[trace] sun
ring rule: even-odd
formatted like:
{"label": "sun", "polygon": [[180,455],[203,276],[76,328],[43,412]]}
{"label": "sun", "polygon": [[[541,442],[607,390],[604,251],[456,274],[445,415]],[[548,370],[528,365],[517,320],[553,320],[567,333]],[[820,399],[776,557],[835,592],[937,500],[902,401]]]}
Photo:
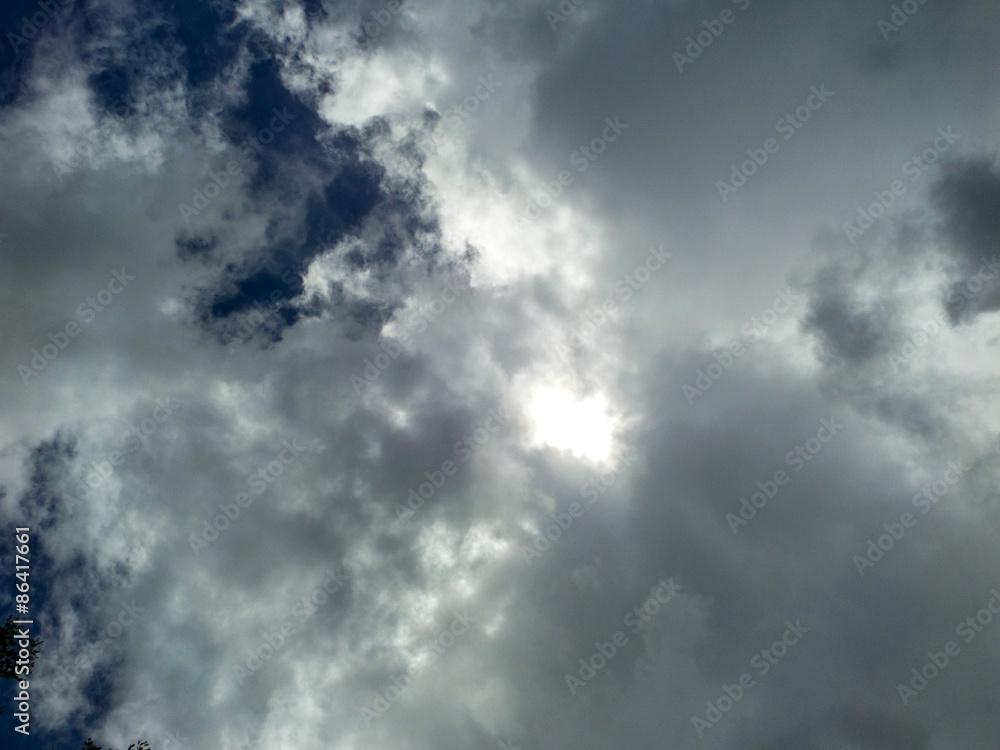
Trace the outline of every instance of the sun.
{"label": "sun", "polygon": [[581,457],[597,462],[603,461],[611,455],[615,421],[609,410],[607,401],[603,395],[597,395],[581,400],[577,399],[570,390],[555,387],[545,386],[534,389],[529,403],[528,415],[533,425],[532,442],[537,445],[546,445],[555,449],[568,451]]}

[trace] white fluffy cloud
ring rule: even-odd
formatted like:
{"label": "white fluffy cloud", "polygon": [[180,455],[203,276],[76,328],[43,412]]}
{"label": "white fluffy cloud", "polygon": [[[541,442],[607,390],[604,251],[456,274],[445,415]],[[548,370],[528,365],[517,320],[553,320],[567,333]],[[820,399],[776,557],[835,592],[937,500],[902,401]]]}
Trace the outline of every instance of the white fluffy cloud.
{"label": "white fluffy cloud", "polygon": [[[5,325],[0,360],[2,503],[5,527],[32,526],[32,613],[44,645],[34,673],[30,747],[149,740],[154,748],[577,747],[985,748],[998,736],[993,682],[997,431],[999,173],[989,89],[965,96],[994,40],[986,7],[924,5],[886,41],[877,25],[893,8],[757,2],[582,4],[554,28],[545,14],[560,3],[143,3],[75,5],[15,56],[7,49],[0,89],[0,307]],[[726,9],[735,19],[680,73],[672,56]],[[771,138],[778,146],[725,201],[716,188]],[[951,640],[960,651],[918,692],[912,675]],[[932,149],[941,127],[961,136],[916,172],[904,169]],[[835,92],[823,108],[797,114],[815,85]],[[906,184],[887,208],[870,210],[897,178]],[[32,6],[3,13],[5,35]],[[881,214],[857,237],[859,210]],[[666,580],[677,592],[644,610]],[[787,139],[776,123],[791,114],[798,126]]]}

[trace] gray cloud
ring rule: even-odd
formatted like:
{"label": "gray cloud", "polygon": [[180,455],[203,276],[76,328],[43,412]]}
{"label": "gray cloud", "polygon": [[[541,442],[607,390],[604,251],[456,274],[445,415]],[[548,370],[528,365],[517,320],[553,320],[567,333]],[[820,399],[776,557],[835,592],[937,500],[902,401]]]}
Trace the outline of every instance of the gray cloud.
{"label": "gray cloud", "polygon": [[[105,2],[48,30],[4,81],[0,197],[0,308],[3,314],[0,515],[32,530],[32,611],[45,646],[33,675],[32,742],[126,745],[141,735],[156,747],[492,748],[511,740],[520,747],[899,748],[987,747],[996,737],[993,622],[971,640],[957,629],[991,600],[995,568],[997,293],[991,277],[998,193],[990,94],[977,82],[989,9],[965,2],[946,10],[928,3],[886,40],[877,26],[890,7],[748,2],[582,3],[553,29],[549,3],[439,3],[173,5]],[[898,689],[951,639],[962,651],[905,705]],[[716,185],[771,137],[781,146],[724,202]],[[787,138],[775,127],[822,85],[836,93]],[[897,180],[906,186],[857,238],[843,229]],[[625,302],[615,286],[647,261],[651,246],[670,256]],[[442,120],[489,75],[501,84],[459,125]],[[905,170],[949,126],[962,137],[913,174]],[[296,116],[257,149],[238,155],[285,108]],[[648,620],[634,618],[665,580],[678,588]],[[213,181],[220,190],[187,222],[179,209]],[[674,59],[692,37],[703,50],[680,72]],[[336,570],[344,580],[322,603],[310,600]],[[236,157],[243,166],[224,186],[214,178]],[[108,283],[121,270],[135,277],[118,293]],[[627,125],[612,141],[602,134],[614,118]]]}

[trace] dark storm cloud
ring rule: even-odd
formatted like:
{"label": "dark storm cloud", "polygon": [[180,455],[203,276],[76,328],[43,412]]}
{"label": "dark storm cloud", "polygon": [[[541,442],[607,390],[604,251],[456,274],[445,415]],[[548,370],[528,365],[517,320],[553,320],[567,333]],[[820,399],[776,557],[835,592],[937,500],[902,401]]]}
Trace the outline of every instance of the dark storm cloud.
{"label": "dark storm cloud", "polygon": [[[996,300],[979,268],[996,241],[999,182],[982,88],[962,99],[981,62],[966,53],[967,27],[987,28],[975,4],[925,5],[886,40],[878,28],[894,3],[669,2],[204,2],[95,3],[64,45],[41,38],[6,76],[0,150],[0,306],[5,322],[0,508],[6,521],[36,528],[39,619],[48,647],[37,669],[36,740],[94,737],[119,747],[143,735],[159,750],[331,747],[491,748],[618,747],[938,750],[990,746],[996,737],[995,621],[981,622],[996,580]],[[948,127],[961,134],[944,165],[930,165],[853,244],[841,230]],[[714,188],[821,85],[834,92],[727,201]],[[601,311],[609,289],[643,262],[651,244],[672,257],[625,306]],[[63,342],[66,321],[122,267],[135,277],[77,337]],[[93,128],[94,146],[56,181],[48,164]],[[914,674],[954,639],[961,652],[912,696]],[[611,119],[628,125],[582,172],[575,162]],[[600,396],[612,413],[607,424],[555,409],[563,397],[572,406]],[[345,580],[326,601],[299,612],[335,569]],[[600,461],[582,447],[612,430],[612,454]],[[509,223],[542,194],[550,200],[533,222]],[[44,366],[26,384],[17,368],[37,355]],[[696,42],[703,49],[680,71],[674,55]],[[487,101],[474,93],[488,73],[500,84]],[[473,100],[458,124],[436,117]],[[569,359],[559,345],[588,326]],[[437,125],[434,149],[414,140]],[[697,397],[682,389],[705,372]],[[551,188],[563,168],[574,182]],[[963,636],[970,615],[983,631]]]}
{"label": "dark storm cloud", "polygon": [[[347,274],[370,274],[393,296],[392,285],[406,283],[396,267],[409,260],[415,247],[427,248],[419,252],[431,268],[435,263],[435,245],[436,223],[422,205],[418,187],[389,178],[371,158],[358,133],[334,140],[341,148],[330,145],[324,149],[325,162],[313,168],[316,190],[286,192],[292,164],[282,163],[279,177],[254,188],[255,201],[277,236],[252,252],[245,250],[239,263],[227,263],[216,291],[207,293],[211,303],[203,320],[209,328],[217,326],[216,320],[259,308],[275,310],[284,324],[271,333],[275,340],[281,339],[280,327],[294,325],[300,315],[316,316],[327,307],[305,302],[294,302],[303,292],[303,278],[312,259],[338,245],[348,235],[363,237],[367,241],[348,251],[339,262]],[[391,296],[374,300],[354,299],[342,283],[332,286],[330,309],[376,334],[402,301]],[[297,161],[300,176],[310,167]],[[224,225],[213,230],[225,232]]]}
{"label": "dark storm cloud", "polygon": [[[314,103],[305,102],[286,87],[274,55],[281,47],[242,26],[222,23],[223,17],[196,3],[168,7],[176,16],[175,36],[164,39],[154,27],[147,39],[135,39],[133,55],[146,46],[176,44],[186,51],[181,60],[191,92],[192,115],[201,111],[199,90],[232,74],[242,51],[251,61],[238,91],[230,88],[228,95],[242,103],[224,111],[223,128],[238,160],[229,174],[220,166],[210,172],[222,177],[204,186],[217,193],[242,173],[249,177],[250,210],[269,222],[270,245],[244,252],[237,262],[227,262],[217,290],[204,292],[202,321],[226,343],[235,324],[247,327],[247,313],[255,311],[269,322],[253,321],[271,341],[281,340],[282,329],[295,324],[301,315],[318,315],[321,308],[292,302],[302,293],[302,278],[312,259],[369,223],[368,235],[376,234],[375,223],[385,227],[367,255],[354,249],[344,259],[359,272],[374,264],[380,276],[388,275],[418,237],[435,231],[434,221],[414,202],[412,186],[391,182],[371,155],[371,142],[381,134],[377,123],[363,130],[332,128],[317,115]],[[131,92],[128,74],[120,67],[92,74],[91,83],[104,106],[126,116]],[[346,316],[362,327],[377,331],[400,303],[350,299],[338,287],[334,307],[351,309]],[[182,232],[177,240],[180,257],[207,260],[227,230],[224,225]],[[186,210],[198,214],[206,197],[196,195]],[[247,216],[223,215],[226,222],[246,221]],[[243,313],[233,324],[225,320]]]}
{"label": "dark storm cloud", "polygon": [[1000,173],[997,169],[995,158],[983,158],[958,160],[944,166],[942,175],[934,189],[935,204],[943,216],[943,234],[944,248],[954,260],[962,279],[955,281],[945,304],[953,321],[972,318],[979,314],[1000,309],[1000,287],[998,283],[997,268],[984,267],[984,262],[992,261],[996,264],[1000,250]]}
{"label": "dark storm cloud", "polygon": [[[800,322],[802,332],[812,337],[830,389],[851,399],[857,408],[883,422],[897,426],[920,440],[941,440],[953,429],[949,412],[962,387],[931,369],[921,375],[939,397],[928,400],[912,390],[915,369],[933,360],[933,351],[950,336],[949,329],[963,320],[971,320],[996,293],[1000,269],[990,255],[983,255],[988,246],[990,215],[981,208],[989,201],[990,160],[959,159],[931,172],[932,180],[919,194],[920,209],[889,211],[866,240],[852,245],[839,235],[822,234],[814,244],[818,267],[807,274],[797,274],[809,296],[808,311]],[[916,299],[909,290],[916,283],[937,289],[929,299]],[[974,189],[969,179],[987,180],[982,190]],[[939,275],[931,281],[927,274],[932,269]]]}
{"label": "dark storm cloud", "polygon": [[843,360],[865,361],[887,352],[889,314],[885,311],[867,309],[850,299],[851,286],[847,279],[836,278],[837,272],[822,274],[816,282],[815,295],[811,301],[810,312],[804,321],[805,330],[814,330],[822,336],[824,346],[829,348],[831,357]]}
{"label": "dark storm cloud", "polygon": [[942,175],[934,188],[934,197],[940,210],[944,213],[946,238],[950,241],[949,249],[966,263],[967,269],[978,264],[981,258],[995,252],[1000,238],[1000,177],[993,158],[981,158],[956,161],[944,166]]}
{"label": "dark storm cloud", "polygon": [[[891,215],[874,241],[848,251],[840,238],[833,238],[828,255],[829,263],[808,280],[810,294],[809,312],[802,322],[804,331],[816,333],[829,363],[859,365],[886,358],[915,334],[936,336],[943,321],[934,316],[906,319],[914,313],[903,308],[897,290],[902,279],[914,279],[923,267],[940,266],[949,279],[941,298],[942,312],[946,312],[952,325],[996,309],[1000,301],[1000,268],[996,252],[1000,238],[1000,179],[991,157],[948,160],[933,175],[933,181],[921,196],[931,210],[915,216]],[[935,212],[942,218],[939,229],[934,223]]]}

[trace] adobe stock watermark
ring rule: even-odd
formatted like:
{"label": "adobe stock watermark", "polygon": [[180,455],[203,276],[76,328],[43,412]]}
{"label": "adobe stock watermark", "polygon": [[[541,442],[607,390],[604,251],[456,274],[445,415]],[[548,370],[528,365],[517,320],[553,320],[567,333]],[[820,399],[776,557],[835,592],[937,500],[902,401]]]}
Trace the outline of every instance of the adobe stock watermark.
{"label": "adobe stock watermark", "polygon": [[[768,161],[771,157],[779,152],[781,145],[776,138],[771,137],[766,139],[760,148],[749,148],[746,153],[750,158],[739,165],[732,164],[729,181],[717,181],[716,187],[723,202],[727,202],[730,195],[737,193]],[[818,89],[814,86],[810,87],[810,95],[803,104],[797,107],[792,113],[788,113],[775,124],[776,133],[783,135],[785,141],[790,140],[835,93],[826,89],[826,85],[822,84]]]}
{"label": "adobe stock watermark", "polygon": [[434,321],[460,297],[462,292],[451,280],[445,280],[445,290],[439,292],[430,303],[417,309],[408,315],[398,337],[399,342],[386,338],[381,339],[379,346],[383,351],[371,359],[364,359],[365,367],[360,375],[350,374],[350,381],[356,395],[361,394],[365,386],[375,382],[380,376],[403,352],[403,346],[418,334],[424,333]]}
{"label": "adobe stock watermark", "polygon": [[926,4],[927,0],[905,0],[900,4],[894,4],[892,7],[892,13],[887,21],[880,19],[877,23],[877,28],[882,34],[884,40],[888,40],[892,33],[898,33],[902,27],[909,21],[910,17],[916,14],[920,7]]}
{"label": "adobe stock watermark", "polygon": [[[232,354],[253,337],[253,334],[263,326],[267,318],[260,309],[254,308],[245,318],[240,321],[226,347],[228,353]],[[282,272],[280,279],[286,287],[290,287],[297,281],[297,273],[300,278],[308,270],[308,266],[304,264],[296,264]],[[267,298],[272,306],[285,299],[285,291],[279,288],[271,291]]]}
{"label": "adobe stock watermark", "polygon": [[619,453],[616,457],[616,461],[613,467],[607,471],[600,474],[596,480],[581,485],[580,492],[581,497],[588,498],[590,503],[594,504],[599,497],[609,490],[633,463],[638,460],[639,456],[634,447]]}
{"label": "adobe stock watermark", "polygon": [[[745,496],[740,498],[738,515],[731,512],[726,514],[726,520],[735,536],[741,527],[746,526],[766,505],[780,493],[782,487],[787,486],[791,480],[791,475],[782,469],[774,471],[772,478],[756,482],[757,490],[750,495],[749,500]],[[822,419],[817,434],[787,453],[785,457],[785,464],[791,468],[793,474],[797,474],[822,450],[823,446],[832,440],[846,426],[837,422],[835,417]]]}
{"label": "adobe stock watermark", "polygon": [[[587,145],[582,145],[569,155],[570,164],[576,168],[578,173],[584,173],[607,149],[610,144],[618,140],[622,133],[629,128],[628,124],[621,122],[620,117],[616,115],[613,119],[609,117],[604,120],[605,126],[599,135],[594,137]],[[512,222],[515,229],[519,229],[534,221],[562,195],[566,187],[572,184],[575,178],[569,170],[561,170],[554,180],[544,183],[542,191],[533,196],[525,206],[523,215],[514,215]]]}
{"label": "adobe stock watermark", "polygon": [[66,323],[62,330],[48,334],[49,343],[42,346],[40,350],[32,349],[32,357],[27,365],[18,364],[18,372],[26,386],[32,378],[36,377],[67,348],[71,339],[78,337],[83,330],[81,323],[85,326],[92,323],[136,277],[127,273],[124,267],[120,271],[114,270],[108,283],[92,297],[88,298],[76,307],[75,316],[80,322],[72,320]]}
{"label": "adobe stock watermark", "polygon": [[448,133],[457,129],[471,118],[483,103],[487,101],[501,84],[494,80],[494,74],[490,73],[486,76],[479,76],[478,80],[480,84],[473,93],[451,107],[442,118],[441,123],[432,133],[428,134],[425,140],[427,145],[436,152],[438,147]]}
{"label": "adobe stock watermark", "polygon": [[[708,730],[714,727],[742,698],[756,683],[751,672],[745,672],[731,684],[724,684],[721,689],[721,695],[714,701],[708,701],[705,716],[692,716],[692,722],[699,738]],[[801,625],[801,620],[797,619],[794,625],[789,621],[785,622],[786,628],[782,635],[767,648],[761,650],[750,659],[750,666],[759,671],[759,677],[765,676],[811,628]]]}
{"label": "adobe stock watermark", "polygon": [[[253,333],[257,330],[265,323],[266,319],[264,315],[260,310],[255,308],[239,323],[233,337],[227,344],[226,348],[228,353],[233,353],[241,347],[244,343],[252,338]],[[277,294],[279,300],[283,295],[282,290],[273,290],[272,295]]]}
{"label": "adobe stock watermark", "polygon": [[[974,299],[986,289],[996,289],[996,284],[995,280],[1000,269],[1000,263],[994,255],[990,260],[985,259],[976,273],[954,286],[953,291],[945,305],[950,314],[958,314]],[[990,280],[995,283],[987,284]]]}
{"label": "adobe stock watermark", "polygon": [[457,463],[450,459],[445,459],[437,470],[425,471],[423,475],[428,481],[419,484],[416,490],[411,486],[406,499],[407,508],[397,502],[394,507],[398,522],[406,521],[441,489],[449,478],[459,473],[460,464],[465,464],[491,440],[493,435],[505,425],[509,416],[505,406],[501,404],[495,409],[491,408],[481,426],[455,443],[453,447],[453,454],[461,460]]}
{"label": "adobe stock watermark", "polygon": [[[871,228],[878,220],[882,218],[897,199],[906,193],[908,186],[902,179],[894,179],[886,189],[873,191],[876,201],[857,209],[858,218],[853,222],[844,223],[843,228],[847,239],[853,244]],[[908,176],[910,184],[917,182],[930,167],[937,162],[941,156],[960,140],[961,136],[953,133],[951,127],[938,129],[933,145],[904,163],[901,170],[903,175]]]}
{"label": "adobe stock watermark", "polygon": [[151,436],[156,432],[160,424],[165,423],[181,405],[169,397],[157,400],[151,416],[143,419],[120,436],[121,444],[120,448],[111,452],[105,460],[91,462],[90,469],[84,477],[84,481],[78,484],[74,495],[70,494],[65,496],[67,512],[72,512],[77,505],[92,498],[92,493],[100,488],[114,473],[114,469],[124,464],[126,457],[137,450]]}
{"label": "adobe stock watermark", "polygon": [[453,618],[449,627],[428,644],[431,649],[428,663],[411,667],[409,674],[405,674],[401,677],[394,675],[390,678],[393,684],[379,692],[373,691],[374,699],[372,706],[364,706],[359,710],[366,727],[386,713],[390,708],[411,685],[417,679],[449,649],[455,645],[457,639],[467,632],[471,623],[477,623],[479,619],[469,616],[467,608],[460,613],[453,610]]}
{"label": "adobe stock watermark", "polygon": [[[693,405],[696,397],[703,396],[734,364],[737,359],[747,352],[740,341],[734,341],[727,346],[728,351],[716,352],[711,356],[716,361],[696,371],[696,378],[693,386],[687,383],[682,384],[682,392],[689,404]],[[753,342],[763,338],[767,330],[777,322],[781,316],[790,311],[792,307],[804,299],[802,295],[793,292],[789,287],[783,290],[776,290],[776,296],[769,307],[757,316],[752,316],[741,328],[741,335]]]}
{"label": "adobe stock watermark", "polygon": [[74,0],[41,0],[37,4],[38,10],[30,16],[25,15],[21,17],[20,35],[11,32],[7,33],[7,41],[18,58],[21,53],[20,47],[28,45],[28,40],[35,39],[47,28],[52,21],[56,19],[63,13],[71,8]]}
{"label": "adobe stock watermark", "polygon": [[[235,503],[217,504],[221,512],[210,521],[206,520],[202,522],[202,531],[198,534],[191,533],[189,539],[192,550],[197,554],[219,538],[220,533],[226,529],[239,518],[243,509],[248,508],[256,499],[248,493],[242,492],[235,497]],[[308,452],[308,449],[298,444],[295,437],[291,441],[285,440],[281,443],[283,448],[275,458],[249,475],[247,482],[254,495],[260,495],[284,473],[285,467],[295,462],[301,454]]]}
{"label": "adobe stock watermark", "polygon": [[209,168],[205,168],[209,179],[200,187],[193,190],[191,204],[179,203],[178,209],[186,224],[190,224],[192,217],[197,216],[231,184],[234,178],[241,174],[244,167],[251,162],[249,157],[264,150],[264,146],[274,141],[275,134],[285,130],[287,123],[297,117],[289,112],[285,106],[280,111],[276,108],[271,109],[274,116],[269,122],[269,126],[259,129],[256,134],[244,140],[238,148],[240,158],[228,160],[223,171],[216,172]]}
{"label": "adobe stock watermark", "polygon": [[943,316],[937,316],[919,324],[919,329],[907,336],[905,342],[887,355],[888,363],[890,370],[889,377],[893,378],[899,374],[911,360],[915,357],[919,350],[928,345],[941,331],[946,324]]}
{"label": "adobe stock watermark", "polygon": [[554,11],[552,8],[545,10],[545,15],[552,30],[556,31],[559,24],[565,23],[576,11],[578,7],[582,6],[588,0],[562,0]]}
{"label": "adobe stock watermark", "polygon": [[[866,568],[873,568],[904,536],[907,530],[915,526],[917,519],[911,512],[902,512],[898,522],[883,523],[883,529],[887,532],[874,539],[869,539],[864,556],[854,555],[853,560],[860,577],[864,577]],[[963,464],[963,460],[952,460],[949,464],[941,479],[937,479],[922,488],[921,492],[915,494],[912,499],[912,505],[920,510],[921,515],[927,514],[962,478],[972,468]]]}
{"label": "adobe stock watermark", "polygon": [[[911,678],[908,684],[898,683],[896,689],[904,706],[921,692],[950,664],[951,660],[961,653],[961,648],[956,641],[950,640],[943,645],[941,652],[927,652],[928,661],[918,669],[911,669]],[[992,596],[980,610],[958,623],[955,629],[956,635],[961,636],[966,644],[970,644],[994,620],[993,615],[1000,614],[1000,592],[995,588],[990,591]]]}
{"label": "adobe stock watermark", "polygon": [[[565,512],[559,512],[549,515],[553,522],[545,526],[535,538],[531,547],[521,545],[521,554],[526,563],[530,566],[535,558],[546,552],[571,528],[575,521],[584,515],[586,508],[577,502],[570,502]],[[620,452],[616,457],[614,465],[595,480],[581,485],[580,495],[589,499],[590,505],[594,505],[601,495],[610,489],[625,472],[640,457],[634,449]]]}
{"label": "adobe stock watermark", "polygon": [[[711,46],[724,32],[726,28],[737,20],[737,16],[732,10],[727,8],[720,13],[717,19],[707,19],[701,22],[705,29],[694,36],[690,36],[686,38],[687,45],[684,50],[685,54],[675,51],[672,56],[679,73],[683,73],[684,65],[692,65],[695,59],[699,58],[705,49]],[[748,10],[751,0],[730,0],[742,11]]]}
{"label": "adobe stock watermark", "polygon": [[364,22],[361,26],[363,33],[359,41],[363,43],[376,39],[395,19],[403,11],[403,0],[390,0],[382,9],[369,11],[373,20]]}
{"label": "adobe stock watermark", "polygon": [[247,648],[245,652],[248,656],[243,664],[233,668],[232,676],[241,684],[254,675],[278,652],[283,648],[302,627],[328,600],[344,586],[349,577],[343,570],[333,571],[326,570],[327,576],[323,583],[309,594],[302,597],[293,610],[272,632],[265,634],[256,648]]}
{"label": "adobe stock watermark", "polygon": [[672,258],[674,254],[664,252],[664,246],[660,244],[659,248],[649,248],[646,260],[630,273],[623,276],[599,305],[584,313],[582,322],[577,328],[572,330],[569,337],[569,347],[562,343],[556,346],[557,353],[564,362],[568,362],[574,349],[581,349],[602,325],[608,322],[612,313],[618,312],[619,304],[627,304],[641,288],[651,280],[653,274],[665,265],[668,260]]}
{"label": "adobe stock watermark", "polygon": [[[580,658],[577,676],[567,673],[564,678],[572,697],[601,671],[629,641],[625,630],[617,630],[610,637],[609,642],[595,642],[595,651],[588,659]],[[656,614],[680,592],[680,587],[671,579],[669,583],[660,578],[659,584],[645,601],[625,615],[624,624],[631,627],[633,634],[640,633]]]}

